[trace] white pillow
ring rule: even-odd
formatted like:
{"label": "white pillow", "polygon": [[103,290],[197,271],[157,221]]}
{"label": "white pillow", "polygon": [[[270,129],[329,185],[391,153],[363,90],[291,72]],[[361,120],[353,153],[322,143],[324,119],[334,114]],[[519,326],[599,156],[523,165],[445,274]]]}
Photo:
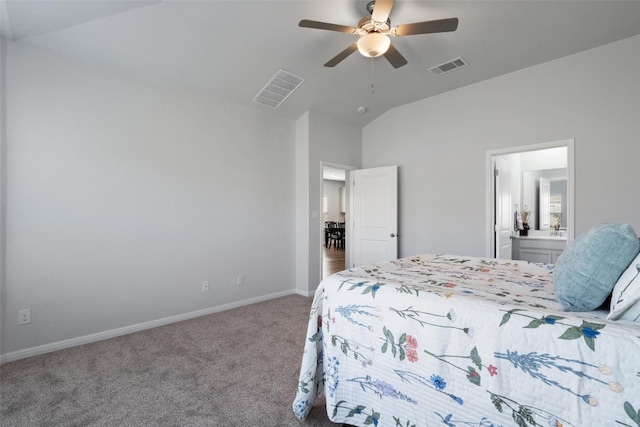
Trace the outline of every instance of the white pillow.
{"label": "white pillow", "polygon": [[630,264],[620,277],[614,287],[612,294],[610,312],[606,319],[611,320],[628,320],[640,322],[640,253]]}

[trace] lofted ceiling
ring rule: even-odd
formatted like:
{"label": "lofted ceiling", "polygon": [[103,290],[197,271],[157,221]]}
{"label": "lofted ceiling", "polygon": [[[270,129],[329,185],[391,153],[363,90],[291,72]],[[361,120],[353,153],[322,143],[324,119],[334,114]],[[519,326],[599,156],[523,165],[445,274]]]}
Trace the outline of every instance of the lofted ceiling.
{"label": "lofted ceiling", "polygon": [[[409,63],[395,70],[384,57],[369,60],[356,52],[332,69],[322,65],[358,39],[355,35],[297,27],[302,18],[354,27],[365,14],[367,1],[261,0],[257,1],[187,0],[141,1],[131,0],[0,0],[0,29],[3,37],[98,66],[222,98],[296,119],[306,111],[316,111],[362,127],[392,108],[487,79],[640,34],[640,1],[522,0],[504,1],[396,1],[391,14],[391,26],[458,16],[460,24],[455,32],[393,38],[392,43]],[[253,103],[254,97],[281,68],[306,80],[276,109]],[[435,76],[428,69],[459,57],[463,58],[469,66]],[[365,113],[357,112],[360,106],[367,108]]]}

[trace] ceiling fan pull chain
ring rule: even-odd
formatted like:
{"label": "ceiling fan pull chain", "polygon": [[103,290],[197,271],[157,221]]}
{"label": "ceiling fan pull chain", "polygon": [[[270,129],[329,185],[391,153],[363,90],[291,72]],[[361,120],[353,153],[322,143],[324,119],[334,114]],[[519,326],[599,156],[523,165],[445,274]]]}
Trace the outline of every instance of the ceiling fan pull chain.
{"label": "ceiling fan pull chain", "polygon": [[374,84],[374,63],[373,59],[374,59],[372,56],[371,61],[371,93],[373,94],[375,93]]}

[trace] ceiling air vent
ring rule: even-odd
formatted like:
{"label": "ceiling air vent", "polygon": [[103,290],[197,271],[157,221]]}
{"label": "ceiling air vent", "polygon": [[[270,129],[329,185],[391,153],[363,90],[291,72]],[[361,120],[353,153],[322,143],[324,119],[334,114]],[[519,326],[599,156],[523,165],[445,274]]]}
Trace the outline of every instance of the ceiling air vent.
{"label": "ceiling air vent", "polygon": [[282,69],[280,69],[276,74],[254,98],[254,102],[274,108],[277,108],[306,80]]}
{"label": "ceiling air vent", "polygon": [[452,60],[434,67],[428,69],[436,75],[443,74],[468,65],[461,57]]}

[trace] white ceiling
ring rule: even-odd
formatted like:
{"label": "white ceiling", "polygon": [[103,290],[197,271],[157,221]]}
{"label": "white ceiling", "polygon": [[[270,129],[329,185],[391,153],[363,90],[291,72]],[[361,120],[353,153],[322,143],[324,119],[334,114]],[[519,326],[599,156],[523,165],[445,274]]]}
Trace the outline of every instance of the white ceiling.
{"label": "white ceiling", "polygon": [[[245,1],[199,0],[136,1],[132,0],[0,0],[0,29],[4,37],[103,67],[231,100],[295,119],[308,110],[320,112],[358,125],[364,125],[394,107],[500,75],[640,34],[640,1],[588,1],[576,0],[554,1],[407,1],[397,0],[391,14],[392,26],[455,16],[459,18],[459,26],[456,32],[393,38],[392,43],[408,60],[408,65],[395,70],[383,57],[372,60],[355,53],[334,68],[327,68],[322,65],[356,40],[355,35],[297,27],[301,18],[353,26],[365,15],[367,0],[350,1],[274,0]],[[254,97],[280,68],[307,79],[277,110],[253,103]],[[437,77],[427,69],[458,57],[464,58],[470,65]],[[365,115],[357,112],[359,105],[367,108]],[[375,94],[371,93],[372,79],[375,84]]]}

